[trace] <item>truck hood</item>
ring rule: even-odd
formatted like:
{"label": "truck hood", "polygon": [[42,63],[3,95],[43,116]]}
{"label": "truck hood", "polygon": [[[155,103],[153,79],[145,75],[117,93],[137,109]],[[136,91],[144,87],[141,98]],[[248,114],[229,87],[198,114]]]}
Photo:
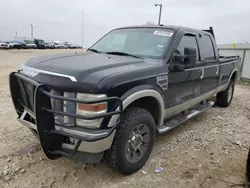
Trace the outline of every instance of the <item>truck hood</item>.
{"label": "truck hood", "polygon": [[50,72],[63,76],[64,75],[69,78],[73,78],[72,81],[74,80],[78,82],[85,82],[93,84],[97,84],[104,78],[113,74],[117,74],[123,72],[127,72],[134,71],[140,69],[146,69],[150,68],[150,64],[147,63],[142,59],[132,57],[103,54],[99,54],[91,52],[85,52],[87,53],[64,54],[60,54],[54,55],[44,56],[33,58],[27,61],[26,66],[37,69],[37,71],[45,72],[49,73]]}

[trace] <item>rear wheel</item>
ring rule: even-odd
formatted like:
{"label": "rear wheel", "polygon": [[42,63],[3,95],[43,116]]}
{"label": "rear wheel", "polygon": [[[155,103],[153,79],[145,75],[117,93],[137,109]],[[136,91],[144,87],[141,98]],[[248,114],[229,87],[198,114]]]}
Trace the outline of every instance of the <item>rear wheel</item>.
{"label": "rear wheel", "polygon": [[123,174],[130,174],[135,172],[139,170],[145,164],[151,153],[152,149],[154,145],[156,135],[156,131],[154,119],[150,113],[146,110],[141,108],[136,107],[132,107],[124,111],[124,116],[121,122],[118,126],[117,132],[112,145],[110,149],[107,153],[108,162],[112,168],[118,171]]}
{"label": "rear wheel", "polygon": [[250,181],[250,151],[249,149],[248,153],[246,167],[246,178],[248,183],[248,187],[250,187],[250,183],[249,185]]}
{"label": "rear wheel", "polygon": [[227,107],[231,104],[232,98],[233,100],[234,88],[235,84],[233,80],[232,79],[229,83],[229,84],[226,90],[219,92],[216,97],[216,102],[218,106],[223,107]]}

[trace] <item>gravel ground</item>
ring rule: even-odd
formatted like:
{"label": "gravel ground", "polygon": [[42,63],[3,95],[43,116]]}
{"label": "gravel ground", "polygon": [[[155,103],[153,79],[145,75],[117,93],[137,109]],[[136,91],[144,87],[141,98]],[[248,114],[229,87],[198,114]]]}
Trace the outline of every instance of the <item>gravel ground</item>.
{"label": "gravel ground", "polygon": [[[0,187],[35,187],[39,188],[52,187],[105,187],[109,188],[124,187],[159,187],[182,188],[214,188],[241,187],[245,182],[245,166],[247,154],[247,149],[250,144],[250,84],[244,83],[236,86],[234,100],[229,108],[222,108],[214,107],[203,113],[199,116],[191,120],[163,135],[158,136],[152,155],[142,170],[130,176],[122,176],[114,172],[103,164],[89,165],[77,164],[66,159],[61,159],[54,161],[46,159],[41,149],[37,140],[29,130],[16,121],[16,117],[10,96],[8,84],[8,75],[11,71],[15,71],[23,63],[28,59],[32,57],[47,54],[69,52],[69,50],[28,50],[24,51],[20,50],[12,51],[0,51],[0,134]],[[162,167],[163,171],[155,174],[155,167]]]}

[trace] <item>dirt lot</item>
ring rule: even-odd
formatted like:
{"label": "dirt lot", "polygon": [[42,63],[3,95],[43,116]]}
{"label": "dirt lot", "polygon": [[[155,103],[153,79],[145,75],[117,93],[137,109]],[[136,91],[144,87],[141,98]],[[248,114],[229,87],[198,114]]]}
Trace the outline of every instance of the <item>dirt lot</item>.
{"label": "dirt lot", "polygon": [[[229,108],[222,108],[214,107],[205,112],[198,117],[189,121],[184,124],[165,134],[158,137],[155,147],[151,156],[143,170],[129,176],[121,176],[112,171],[103,164],[91,165],[87,165],[76,164],[66,159],[61,159],[54,161],[47,160],[40,148],[37,140],[30,131],[17,122],[10,96],[8,84],[8,74],[16,69],[29,58],[45,54],[69,52],[69,50],[49,50],[17,51],[0,51],[0,149],[0,187],[45,187],[89,187],[105,187],[109,188],[124,187],[140,187],[199,188],[213,188],[242,187],[235,185],[245,183],[244,175],[247,149],[250,145],[250,84],[245,84],[237,85],[233,102]],[[155,173],[155,167],[164,167],[163,171],[159,173]]]}

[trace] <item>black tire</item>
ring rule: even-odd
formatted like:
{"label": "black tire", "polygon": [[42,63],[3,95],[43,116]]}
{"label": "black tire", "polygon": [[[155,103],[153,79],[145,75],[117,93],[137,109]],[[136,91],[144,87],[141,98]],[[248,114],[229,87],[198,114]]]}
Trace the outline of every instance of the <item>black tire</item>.
{"label": "black tire", "polygon": [[[147,110],[140,108],[136,107],[132,107],[125,110],[123,118],[118,127],[113,143],[111,147],[107,152],[107,161],[110,167],[115,170],[123,174],[131,174],[137,171],[142,168],[148,159],[154,146],[156,134],[156,130],[154,118],[152,116]],[[128,143],[130,148],[131,143],[129,141],[134,137],[134,133],[138,126],[144,126],[143,130],[146,129],[149,133],[147,137],[147,144],[145,144],[144,139],[145,137],[142,138],[143,142],[139,148],[143,146],[143,150],[142,154],[136,150],[137,156],[135,157],[139,157],[138,161],[134,162],[130,162],[127,156],[129,155],[127,152],[133,153],[128,148]],[[130,139],[131,134],[133,137]],[[141,129],[139,128],[139,134]],[[132,142],[134,142],[134,138]],[[131,157],[132,159],[132,153]]]}
{"label": "black tire", "polygon": [[249,185],[250,181],[250,149],[249,149],[247,158],[246,169],[246,179],[248,183],[247,182],[248,187],[250,187],[250,183]]}
{"label": "black tire", "polygon": [[221,107],[228,107],[230,105],[233,98],[234,90],[235,83],[234,83],[232,79],[229,83],[228,88],[227,86],[226,90],[222,91],[218,93],[217,92],[216,100],[216,104]]}

